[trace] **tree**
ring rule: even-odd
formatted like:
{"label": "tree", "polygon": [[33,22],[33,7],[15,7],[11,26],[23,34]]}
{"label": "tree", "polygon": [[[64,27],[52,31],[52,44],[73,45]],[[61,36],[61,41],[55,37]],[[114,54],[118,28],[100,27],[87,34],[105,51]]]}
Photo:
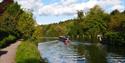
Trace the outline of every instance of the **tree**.
{"label": "tree", "polygon": [[95,6],[95,7],[91,9],[86,17],[85,17],[84,21],[83,32],[84,30],[84,35],[88,37],[88,40],[91,40],[91,42],[97,42],[98,38],[97,40],[97,35],[99,34],[103,35],[106,31],[107,24],[106,26],[107,19],[106,19],[108,16],[108,14],[104,13],[104,10],[103,12],[99,6]]}
{"label": "tree", "polygon": [[78,17],[77,18],[79,19],[79,21],[83,21],[82,20],[84,16],[84,14],[82,10],[78,11],[77,14]]}
{"label": "tree", "polygon": [[24,38],[27,39],[27,38],[31,38],[34,30],[35,22],[33,19],[32,14],[31,13],[27,13],[25,12],[21,14],[19,20],[19,22],[17,24],[18,30],[22,33]]}
{"label": "tree", "polygon": [[121,29],[121,27],[120,27],[123,21],[125,21],[125,16],[123,12],[123,14],[118,11],[119,10],[114,10],[113,12],[112,10],[110,17],[110,21],[108,23],[108,27],[110,31],[120,31]]}
{"label": "tree", "polygon": [[35,32],[34,30],[32,37],[32,40],[36,42],[40,42],[42,39],[43,35],[43,31],[41,26],[36,26],[35,28]]}
{"label": "tree", "polygon": [[74,19],[74,22],[72,26],[71,27],[71,31],[69,32],[70,36],[71,34],[74,39],[78,39],[79,40],[83,38],[83,34],[82,27],[83,24],[82,23],[84,20],[84,15],[82,10],[81,10],[77,12],[77,17],[78,18]]}
{"label": "tree", "polygon": [[[16,3],[13,3],[9,4],[5,4],[7,5],[2,7],[4,7],[4,11],[0,17],[0,30],[5,32],[9,34],[16,35],[14,36],[19,37],[19,34],[17,28],[16,28],[18,20],[18,16],[22,13],[19,11],[23,11],[19,8],[21,7]],[[5,5],[4,3],[3,5]]]}
{"label": "tree", "polygon": [[106,41],[111,45],[119,46],[123,45],[124,47],[125,41],[125,31],[124,33],[125,29],[124,31],[125,27],[125,16],[124,12],[121,12],[121,13],[117,10],[115,10],[111,12],[110,15],[110,19],[108,23],[107,22],[108,26],[108,30],[105,35]]}
{"label": "tree", "polygon": [[116,9],[114,10],[109,14],[111,15],[120,14],[119,10]]}
{"label": "tree", "polygon": [[65,33],[63,27],[62,27],[58,25],[54,24],[55,25],[51,25],[49,29],[46,31],[46,35],[50,37],[56,37],[60,36],[65,35]]}

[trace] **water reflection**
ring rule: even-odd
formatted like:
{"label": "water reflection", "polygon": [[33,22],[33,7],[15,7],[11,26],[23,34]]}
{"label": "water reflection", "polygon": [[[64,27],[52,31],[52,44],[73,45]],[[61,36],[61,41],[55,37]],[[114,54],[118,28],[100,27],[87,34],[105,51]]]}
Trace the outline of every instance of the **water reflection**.
{"label": "water reflection", "polygon": [[125,47],[113,47],[109,46],[108,45],[107,50],[109,53],[113,53],[117,55],[125,57]]}
{"label": "water reflection", "polygon": [[107,57],[108,63],[125,63],[125,47],[107,47],[108,55]]}
{"label": "water reflection", "polygon": [[89,63],[107,63],[106,59],[106,55],[105,51],[102,47],[95,45],[90,45],[92,46],[87,46],[85,47],[86,51],[86,55],[87,61]]}
{"label": "water reflection", "polygon": [[80,45],[73,47],[76,48],[79,55],[84,55],[86,59],[86,63],[107,63],[106,58],[106,53],[102,47],[95,44],[93,45],[92,43],[91,45],[79,44]]}

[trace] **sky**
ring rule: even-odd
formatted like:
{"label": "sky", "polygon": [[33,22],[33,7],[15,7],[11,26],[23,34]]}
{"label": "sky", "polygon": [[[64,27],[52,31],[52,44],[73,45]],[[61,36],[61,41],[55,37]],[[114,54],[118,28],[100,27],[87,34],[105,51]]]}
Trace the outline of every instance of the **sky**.
{"label": "sky", "polygon": [[4,0],[0,0],[0,4],[2,1]]}
{"label": "sky", "polygon": [[99,5],[105,12],[109,13],[113,10],[118,9],[121,13],[124,9],[125,11],[125,0],[13,0],[16,2],[20,5],[23,10],[27,11],[27,10],[32,12],[33,14],[34,19],[35,19],[38,24],[44,24],[57,23],[61,21],[62,21],[75,18],[78,10],[83,10],[83,12],[87,12],[88,10],[96,5]]}

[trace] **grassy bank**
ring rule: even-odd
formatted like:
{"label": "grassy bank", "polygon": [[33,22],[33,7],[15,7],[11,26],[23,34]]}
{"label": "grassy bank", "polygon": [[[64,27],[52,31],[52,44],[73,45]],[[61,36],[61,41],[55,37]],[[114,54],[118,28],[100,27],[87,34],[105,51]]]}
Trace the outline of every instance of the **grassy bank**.
{"label": "grassy bank", "polygon": [[27,41],[23,41],[20,45],[17,50],[16,57],[16,63],[45,63],[43,62],[42,61],[40,57],[40,55],[38,51],[37,47],[34,43]]}

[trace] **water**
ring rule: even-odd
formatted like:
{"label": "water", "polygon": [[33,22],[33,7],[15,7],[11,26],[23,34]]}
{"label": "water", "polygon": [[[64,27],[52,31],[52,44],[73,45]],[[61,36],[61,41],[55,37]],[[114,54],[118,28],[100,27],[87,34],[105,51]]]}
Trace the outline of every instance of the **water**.
{"label": "water", "polygon": [[115,49],[117,48],[106,47],[102,45],[98,44],[84,43],[76,42],[72,42],[68,45],[65,45],[61,42],[57,40],[53,41],[51,41],[43,43],[39,43],[38,50],[39,48],[40,53],[42,58],[46,59],[48,62],[49,63],[125,63],[125,53],[124,48]]}

